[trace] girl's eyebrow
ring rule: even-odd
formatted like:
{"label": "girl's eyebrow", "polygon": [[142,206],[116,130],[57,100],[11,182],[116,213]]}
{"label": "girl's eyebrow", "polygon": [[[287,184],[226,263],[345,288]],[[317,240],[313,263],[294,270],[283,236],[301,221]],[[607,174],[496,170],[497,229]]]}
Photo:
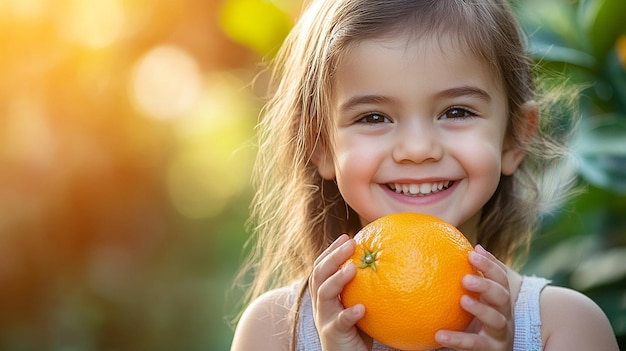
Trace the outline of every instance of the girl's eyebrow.
{"label": "girl's eyebrow", "polygon": [[357,95],[340,104],[340,111],[348,111],[359,105],[364,104],[387,104],[391,103],[394,99],[386,96],[378,95]]}
{"label": "girl's eyebrow", "polygon": [[491,102],[491,96],[484,90],[475,86],[465,85],[463,86],[455,87],[448,89],[442,91],[435,94],[435,98],[455,98],[464,96],[477,98],[487,103]]}

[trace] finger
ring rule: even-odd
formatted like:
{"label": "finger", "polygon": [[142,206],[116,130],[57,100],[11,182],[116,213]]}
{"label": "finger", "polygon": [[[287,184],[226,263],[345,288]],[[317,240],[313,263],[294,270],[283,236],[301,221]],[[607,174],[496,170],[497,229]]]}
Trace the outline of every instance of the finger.
{"label": "finger", "polygon": [[484,342],[481,336],[477,334],[466,333],[446,330],[440,330],[435,333],[435,340],[440,344],[445,347],[460,351],[479,350],[483,349]]}
{"label": "finger", "polygon": [[361,304],[357,304],[341,311],[338,316],[334,323],[336,325],[337,331],[345,333],[349,332],[355,325],[357,321],[363,317],[365,313],[365,307]]}
{"label": "finger", "polygon": [[513,340],[506,335],[499,337],[494,337],[482,332],[477,334],[471,333],[447,330],[440,330],[435,333],[435,340],[447,349],[450,348],[456,351],[498,350],[511,350],[513,346]]}
{"label": "finger", "polygon": [[508,290],[508,277],[507,273],[508,271],[507,267],[488,252],[477,245],[477,249],[469,253],[469,261],[476,269],[483,273],[484,277],[492,280],[503,286]]}
{"label": "finger", "polygon": [[318,290],[318,301],[323,301],[336,300],[338,295],[339,295],[347,283],[353,279],[356,273],[356,267],[353,263],[349,263],[336,272],[323,282],[320,286]]}
{"label": "finger", "polygon": [[[359,304],[345,309],[338,296],[346,283],[350,281],[356,274],[356,265],[349,263],[337,271],[333,274],[321,284],[313,301],[316,326],[327,336],[347,335],[348,333],[354,336],[357,335],[355,326],[356,322],[364,316],[365,307],[361,304]],[[342,244],[336,251],[341,250],[343,246]],[[329,259],[334,255],[332,254],[326,258]],[[323,260],[320,265],[324,264],[326,260]]]}
{"label": "finger", "polygon": [[465,289],[469,291],[475,292],[481,295],[481,299],[486,303],[495,307],[506,316],[510,316],[511,304],[510,292],[506,288],[492,280],[479,276],[468,274],[462,278],[462,284]]}
{"label": "finger", "polygon": [[483,247],[482,245],[478,244],[477,244],[475,248],[475,252],[476,251],[480,254],[486,257],[490,260],[494,262],[499,266],[506,272],[508,269],[507,265],[501,261],[490,252]]}
{"label": "finger", "polygon": [[316,291],[324,281],[325,281],[332,275],[338,271],[340,267],[352,254],[355,248],[355,244],[354,240],[350,239],[346,236],[343,240],[338,240],[322,254],[323,256],[317,260],[310,278],[309,281],[312,297],[316,295]]}
{"label": "finger", "polygon": [[497,338],[506,336],[508,323],[507,317],[494,308],[475,299],[467,295],[463,295],[461,298],[461,307],[468,312],[476,317],[481,323],[485,331],[489,334]]}
{"label": "finger", "polygon": [[349,240],[349,236],[346,234],[342,234],[328,247],[320,254],[314,262],[314,265],[316,265],[329,254],[340,246],[348,240]]}

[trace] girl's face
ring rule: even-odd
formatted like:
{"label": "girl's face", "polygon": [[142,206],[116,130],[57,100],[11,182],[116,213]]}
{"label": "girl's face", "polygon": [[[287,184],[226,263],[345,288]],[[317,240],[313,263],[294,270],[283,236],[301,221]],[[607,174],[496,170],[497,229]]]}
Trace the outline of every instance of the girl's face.
{"label": "girl's face", "polygon": [[398,37],[363,41],[354,45],[337,67],[332,108],[334,132],[332,150],[316,150],[316,162],[320,174],[327,179],[335,178],[343,198],[359,215],[363,225],[384,215],[400,212],[419,212],[437,216],[460,228],[469,239],[475,241],[477,224],[481,209],[494,193],[502,174],[511,175],[523,159],[523,153],[506,139],[507,108],[504,90],[495,73],[477,58],[459,49],[458,44],[444,38],[411,40],[407,35]]}

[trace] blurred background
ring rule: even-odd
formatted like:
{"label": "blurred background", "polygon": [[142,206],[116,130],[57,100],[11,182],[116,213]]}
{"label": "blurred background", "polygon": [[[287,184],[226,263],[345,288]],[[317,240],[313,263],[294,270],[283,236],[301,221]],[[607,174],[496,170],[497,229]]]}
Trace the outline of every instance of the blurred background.
{"label": "blurred background", "polygon": [[[236,313],[241,290],[231,289],[232,279],[242,259],[251,189],[248,182],[254,154],[254,126],[265,95],[264,62],[269,61],[301,10],[301,2],[293,0],[0,0],[0,350],[228,350],[234,332],[229,322]],[[551,277],[556,284],[573,287],[592,297],[608,314],[622,348],[626,348],[626,20],[626,2],[619,0],[511,1],[530,36],[530,46],[544,74],[566,76],[571,84],[585,84],[580,106],[582,119],[573,143],[580,184],[586,191],[569,201],[555,214],[546,218],[523,272]]]}

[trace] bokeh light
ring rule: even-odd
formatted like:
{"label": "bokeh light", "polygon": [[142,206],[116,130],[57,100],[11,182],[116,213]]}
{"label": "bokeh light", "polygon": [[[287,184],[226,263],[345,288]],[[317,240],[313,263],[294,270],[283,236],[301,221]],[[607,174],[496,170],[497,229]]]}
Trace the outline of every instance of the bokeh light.
{"label": "bokeh light", "polygon": [[32,20],[40,18],[43,14],[45,9],[45,0],[3,0],[0,4],[0,13],[6,14],[8,18],[10,16],[17,17],[23,19]]}
{"label": "bokeh light", "polygon": [[[123,35],[125,22],[125,11],[123,4],[120,0],[91,0],[87,1],[77,0],[65,1],[66,8],[62,15],[58,19],[61,23],[60,30],[68,39],[73,40],[82,45],[92,48],[101,48],[112,44]],[[35,0],[27,0],[27,2],[32,2]]]}
{"label": "bokeh light", "polygon": [[216,216],[227,204],[229,199],[237,196],[247,189],[253,152],[250,145],[246,146],[246,141],[251,139],[255,114],[255,106],[246,102],[251,100],[250,94],[244,89],[245,83],[232,74],[224,73],[210,74],[195,110],[187,116],[176,121],[174,128],[178,142],[182,146],[175,154],[168,171],[168,186],[170,195],[176,208],[184,215],[192,218]]}
{"label": "bokeh light", "polygon": [[133,100],[138,108],[149,116],[159,119],[169,119],[181,116],[188,112],[196,101],[201,87],[201,77],[197,64],[191,55],[179,47],[164,45],[151,50],[137,62],[130,83],[130,88]]}
{"label": "bokeh light", "polygon": [[230,328],[223,318],[225,294],[239,261],[250,190],[248,183],[254,151],[250,143],[260,103],[249,83],[258,71],[262,54],[230,40],[219,26],[222,3],[187,1],[168,2],[107,0],[83,1],[5,0],[0,3],[0,169],[0,350],[82,350],[227,349]]}

